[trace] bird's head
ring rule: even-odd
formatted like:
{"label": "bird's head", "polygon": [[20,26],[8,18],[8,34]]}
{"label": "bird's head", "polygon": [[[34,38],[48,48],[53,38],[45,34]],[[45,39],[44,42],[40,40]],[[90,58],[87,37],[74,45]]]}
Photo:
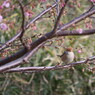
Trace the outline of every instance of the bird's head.
{"label": "bird's head", "polygon": [[73,51],[73,48],[72,47],[68,47],[67,49],[66,47],[66,51],[71,52]]}

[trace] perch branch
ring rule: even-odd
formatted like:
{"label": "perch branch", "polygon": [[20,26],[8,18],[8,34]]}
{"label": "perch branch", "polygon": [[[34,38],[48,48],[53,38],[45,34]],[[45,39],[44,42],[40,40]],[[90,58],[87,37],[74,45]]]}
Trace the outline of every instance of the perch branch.
{"label": "perch branch", "polygon": [[91,56],[93,57],[88,58],[85,60],[80,61],[72,63],[65,65],[52,66],[48,67],[43,67],[45,66],[41,67],[26,67],[14,68],[6,71],[4,71],[8,73],[13,72],[24,72],[29,71],[38,72],[43,71],[54,70],[63,69],[75,66],[75,65],[84,64],[90,61],[91,61],[95,60],[95,56]]}

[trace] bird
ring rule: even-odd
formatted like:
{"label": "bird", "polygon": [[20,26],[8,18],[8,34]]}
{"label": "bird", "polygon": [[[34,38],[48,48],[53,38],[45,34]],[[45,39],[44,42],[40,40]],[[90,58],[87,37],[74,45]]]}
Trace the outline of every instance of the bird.
{"label": "bird", "polygon": [[74,59],[74,55],[73,48],[72,47],[68,47],[67,49],[66,47],[66,51],[64,51],[62,55],[58,55],[65,64],[67,64],[71,63]]}

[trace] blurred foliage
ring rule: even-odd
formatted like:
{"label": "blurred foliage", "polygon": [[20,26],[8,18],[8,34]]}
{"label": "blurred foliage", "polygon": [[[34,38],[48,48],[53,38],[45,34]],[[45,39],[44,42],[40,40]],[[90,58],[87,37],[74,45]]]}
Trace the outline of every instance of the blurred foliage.
{"label": "blurred foliage", "polygon": [[[18,73],[4,74],[0,74],[0,95],[95,95],[95,73],[92,72],[88,70],[89,65],[85,64],[81,65],[79,65],[68,69],[60,70],[46,71],[34,73]],[[63,53],[64,49],[63,47],[68,47],[70,46],[74,48],[74,52],[76,56],[76,61],[82,60],[94,55],[95,55],[95,35],[92,35],[88,36],[83,36],[77,37],[79,36],[74,36],[62,37],[62,41],[60,41],[58,37],[53,39],[53,43],[49,46],[50,42],[47,43],[46,46],[41,49],[34,55],[30,61],[30,64],[25,64],[22,66],[49,66],[56,65],[61,60],[56,56]],[[15,35],[20,28],[21,24],[22,17],[21,15],[21,11],[18,4],[16,0],[12,0],[10,4],[15,6],[14,10],[9,11],[5,14],[2,13],[3,17],[4,15],[4,20],[8,23],[9,27],[10,28],[6,32],[0,30],[0,42],[3,43],[5,42]],[[52,30],[53,28],[56,17],[56,10],[52,10],[54,11],[53,15],[51,12],[46,14],[34,24],[37,28],[36,30],[32,30],[32,25],[27,30],[25,34],[25,38],[31,37],[31,36],[39,34],[43,34]],[[88,10],[88,9],[91,5],[89,1],[86,0],[72,0],[78,3],[73,3],[71,2],[73,1],[71,0],[66,8],[66,12],[68,13],[61,18],[60,24],[64,24],[70,21],[84,12]],[[43,3],[39,2],[38,4],[38,0],[22,0],[23,4],[24,5],[26,10],[31,10],[33,13],[32,19],[33,18],[39,13],[45,9],[46,9],[46,6],[52,4],[56,0],[47,0],[47,1]],[[95,20],[90,18],[87,18],[87,19],[79,23],[74,27],[69,28],[68,30],[71,30],[80,28],[87,29],[85,22],[87,23],[91,22],[92,26],[94,26]],[[39,37],[34,37],[36,38],[32,38],[32,41],[34,41]],[[32,18],[26,18],[26,22]],[[79,50],[83,51],[80,53],[78,53],[78,49]],[[12,47],[16,50],[16,45]],[[79,8],[78,5],[76,4],[81,4]],[[10,27],[11,22],[13,26]],[[0,2],[1,5],[3,0],[1,1]],[[33,9],[33,4],[35,5]],[[6,12],[3,9],[4,13]],[[72,6],[74,7],[69,7]],[[21,46],[20,49],[22,48]],[[15,52],[17,51],[12,51]]]}

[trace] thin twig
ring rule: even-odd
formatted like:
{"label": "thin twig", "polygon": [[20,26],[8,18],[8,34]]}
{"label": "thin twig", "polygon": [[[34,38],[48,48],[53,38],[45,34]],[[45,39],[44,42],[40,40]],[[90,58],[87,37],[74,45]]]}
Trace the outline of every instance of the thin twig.
{"label": "thin twig", "polygon": [[22,1],[17,0],[20,6],[20,7],[22,14],[22,22],[21,29],[22,31],[20,35],[20,38],[22,38],[25,31],[24,27],[25,23],[25,17],[24,12],[24,8],[21,2]]}
{"label": "thin twig", "polygon": [[57,29],[57,27],[61,18],[63,12],[66,5],[69,0],[66,0],[64,6],[63,5],[60,11],[56,21],[52,32],[54,35]]}
{"label": "thin twig", "polygon": [[24,8],[21,2],[22,1],[17,0],[19,4],[22,14],[22,22],[21,29],[21,33],[19,37],[21,42],[24,47],[26,47],[25,43],[24,43],[22,38],[25,32],[25,27],[24,29],[25,21]]}
{"label": "thin twig", "polygon": [[61,0],[56,0],[57,4],[56,8],[57,16],[59,15],[59,1]]}

